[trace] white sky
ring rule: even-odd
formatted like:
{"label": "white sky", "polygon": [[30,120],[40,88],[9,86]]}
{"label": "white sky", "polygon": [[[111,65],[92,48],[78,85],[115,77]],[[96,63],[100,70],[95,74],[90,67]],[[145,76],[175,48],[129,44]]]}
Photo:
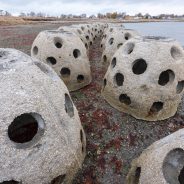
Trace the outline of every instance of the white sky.
{"label": "white sky", "polygon": [[127,0],[109,0],[105,1],[93,0],[78,0],[74,1],[70,0],[0,0],[0,9],[8,11],[15,15],[19,15],[20,12],[24,12],[26,13],[32,11],[37,12],[35,13],[42,12],[51,15],[58,16],[62,14],[76,14],[78,15],[84,13],[88,15],[100,13],[113,12],[115,11],[120,12],[125,12],[128,14],[133,15],[140,12],[144,14],[149,13],[152,15],[157,15],[163,13],[172,13],[180,15],[184,14],[184,0]]}

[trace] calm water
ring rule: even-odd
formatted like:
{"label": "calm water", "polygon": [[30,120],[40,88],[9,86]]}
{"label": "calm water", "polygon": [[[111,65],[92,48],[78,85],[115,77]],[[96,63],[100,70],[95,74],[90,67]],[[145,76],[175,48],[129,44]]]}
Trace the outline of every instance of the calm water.
{"label": "calm water", "polygon": [[156,36],[161,36],[174,38],[177,40],[184,46],[184,22],[161,22],[157,23],[126,23],[124,24],[126,28],[130,29],[134,29],[138,31],[143,35]]}

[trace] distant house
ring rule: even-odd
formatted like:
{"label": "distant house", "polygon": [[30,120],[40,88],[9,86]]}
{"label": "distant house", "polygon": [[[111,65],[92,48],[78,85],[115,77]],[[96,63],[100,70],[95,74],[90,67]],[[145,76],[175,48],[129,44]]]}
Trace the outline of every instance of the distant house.
{"label": "distant house", "polygon": [[142,18],[140,17],[136,16],[135,15],[134,20],[138,20]]}
{"label": "distant house", "polygon": [[124,18],[126,20],[134,20],[135,16],[126,15]]}
{"label": "distant house", "polygon": [[0,16],[11,16],[11,15],[8,11],[0,10]]}
{"label": "distant house", "polygon": [[71,14],[67,15],[66,17],[70,19],[74,18],[75,17]]}
{"label": "distant house", "polygon": [[94,15],[89,16],[90,19],[95,19],[97,17]]}
{"label": "distant house", "polygon": [[80,17],[82,18],[86,18],[88,16],[85,14],[81,14]]}

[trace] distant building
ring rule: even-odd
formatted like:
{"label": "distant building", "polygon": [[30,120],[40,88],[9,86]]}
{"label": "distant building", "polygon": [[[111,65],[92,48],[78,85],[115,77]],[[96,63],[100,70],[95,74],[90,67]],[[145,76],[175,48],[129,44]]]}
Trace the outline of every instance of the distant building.
{"label": "distant building", "polygon": [[85,14],[81,14],[80,17],[82,18],[86,18],[88,16]]}
{"label": "distant building", "polygon": [[89,16],[90,19],[95,19],[97,17],[94,15]]}

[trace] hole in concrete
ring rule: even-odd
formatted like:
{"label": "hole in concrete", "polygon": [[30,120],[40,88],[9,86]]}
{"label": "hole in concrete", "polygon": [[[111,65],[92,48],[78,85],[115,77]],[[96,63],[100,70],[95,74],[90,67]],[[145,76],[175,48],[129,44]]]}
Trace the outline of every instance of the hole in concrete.
{"label": "hole in concrete", "polygon": [[178,48],[174,46],[172,47],[170,53],[171,51],[171,56],[176,60],[181,59],[183,54],[181,53],[184,51],[182,51]]}
{"label": "hole in concrete", "polygon": [[65,173],[64,175],[61,175],[55,178],[51,181],[51,184],[62,184],[64,181],[66,177]]}
{"label": "hole in concrete", "polygon": [[83,132],[84,131],[80,130],[80,138],[82,144],[83,142]]}
{"label": "hole in concrete", "polygon": [[184,167],[183,167],[178,177],[178,182],[179,180],[180,184],[184,184]]}
{"label": "hole in concrete", "polygon": [[9,180],[11,181],[4,181],[0,183],[1,184],[19,184],[21,183],[14,180]]}
{"label": "hole in concrete", "polygon": [[33,50],[33,54],[36,55],[38,54],[38,47],[36,46],[34,46]]}
{"label": "hole in concrete", "polygon": [[104,89],[107,84],[107,81],[108,80],[104,79]]}
{"label": "hole in concrete", "polygon": [[69,116],[72,117],[74,116],[74,112],[73,101],[72,103],[71,99],[68,94],[65,94],[65,108],[66,114],[67,112]]}
{"label": "hole in concrete", "polygon": [[60,72],[62,76],[62,77],[66,78],[70,76],[70,69],[65,67],[63,68],[62,68]]}
{"label": "hole in concrete", "polygon": [[88,46],[86,42],[85,45],[86,49],[88,49]]}
{"label": "hole in concrete", "polygon": [[103,44],[101,44],[101,49],[103,46]]}
{"label": "hole in concrete", "polygon": [[80,138],[82,146],[82,152],[84,152],[84,147],[83,143],[84,137],[83,132],[84,131],[80,130]]}
{"label": "hole in concrete", "polygon": [[181,93],[183,91],[184,85],[184,81],[179,81],[176,88],[177,94]]}
{"label": "hole in concrete", "polygon": [[126,44],[123,50],[123,53],[126,54],[131,54],[133,52],[135,45],[136,44],[130,42]]}
{"label": "hole in concrete", "polygon": [[147,64],[145,60],[143,59],[138,59],[134,61],[132,69],[133,73],[138,75],[142,74],[146,71],[147,67]]}
{"label": "hole in concrete", "polygon": [[162,168],[163,174],[165,179],[167,183],[172,184],[184,184],[184,150],[180,148],[176,148],[176,149],[171,150],[167,155],[164,160]]}
{"label": "hole in concrete", "polygon": [[113,69],[116,65],[116,59],[115,56],[112,60],[111,65]]}
{"label": "hole in concrete", "polygon": [[141,167],[137,167],[135,171],[134,182],[132,183],[136,184],[140,184],[139,183],[141,172]]}
{"label": "hole in concrete", "polygon": [[109,40],[109,44],[112,45],[114,41],[114,38],[110,38]]}
{"label": "hole in concrete", "polygon": [[127,104],[125,105],[130,105],[131,104],[131,100],[130,97],[125,94],[121,94],[119,97],[119,101],[122,103]]}
{"label": "hole in concrete", "polygon": [[82,26],[81,28],[83,32],[85,28]]}
{"label": "hole in concrete", "polygon": [[77,30],[79,34],[83,34],[82,33],[79,29]]}
{"label": "hole in concrete", "polygon": [[74,58],[78,58],[81,54],[80,50],[76,49],[73,51],[73,54]]}
{"label": "hole in concrete", "polygon": [[152,114],[157,113],[163,109],[163,104],[164,106],[163,102],[154,102],[150,109],[150,113]]}
{"label": "hole in concrete", "polygon": [[47,63],[54,65],[58,62],[57,61],[54,57],[49,57],[46,59]]}
{"label": "hole in concrete", "polygon": [[171,70],[167,70],[165,71],[164,71],[160,74],[158,82],[159,85],[163,86],[169,83],[172,83],[174,81],[175,77],[175,75],[173,71]]}
{"label": "hole in concrete", "polygon": [[86,39],[89,40],[89,36],[86,36]]}
{"label": "hole in concrete", "polygon": [[16,143],[26,143],[30,141],[39,133],[40,133],[39,131],[44,128],[44,124],[43,120],[39,114],[33,113],[25,113],[15,118],[11,124],[9,125],[8,130],[8,135],[11,141],[12,141]]}
{"label": "hole in concrete", "polygon": [[92,41],[90,41],[90,45],[92,45]]}
{"label": "hole in concrete", "polygon": [[106,62],[107,62],[107,56],[105,54],[103,57],[103,61]]}
{"label": "hole in concrete", "polygon": [[62,41],[59,37],[55,37],[57,38],[54,38],[54,43],[57,48],[61,48],[62,46]]}
{"label": "hole in concrete", "polygon": [[84,76],[82,75],[78,75],[77,78],[77,82],[80,83],[84,81]]}
{"label": "hole in concrete", "polygon": [[124,40],[129,40],[131,38],[131,34],[129,33],[125,33],[124,38],[126,39]]}
{"label": "hole in concrete", "polygon": [[117,46],[118,50],[123,44],[123,43],[119,43]]}
{"label": "hole in concrete", "polygon": [[117,85],[120,86],[122,86],[124,81],[124,77],[121,73],[117,73],[115,76],[115,80]]}

